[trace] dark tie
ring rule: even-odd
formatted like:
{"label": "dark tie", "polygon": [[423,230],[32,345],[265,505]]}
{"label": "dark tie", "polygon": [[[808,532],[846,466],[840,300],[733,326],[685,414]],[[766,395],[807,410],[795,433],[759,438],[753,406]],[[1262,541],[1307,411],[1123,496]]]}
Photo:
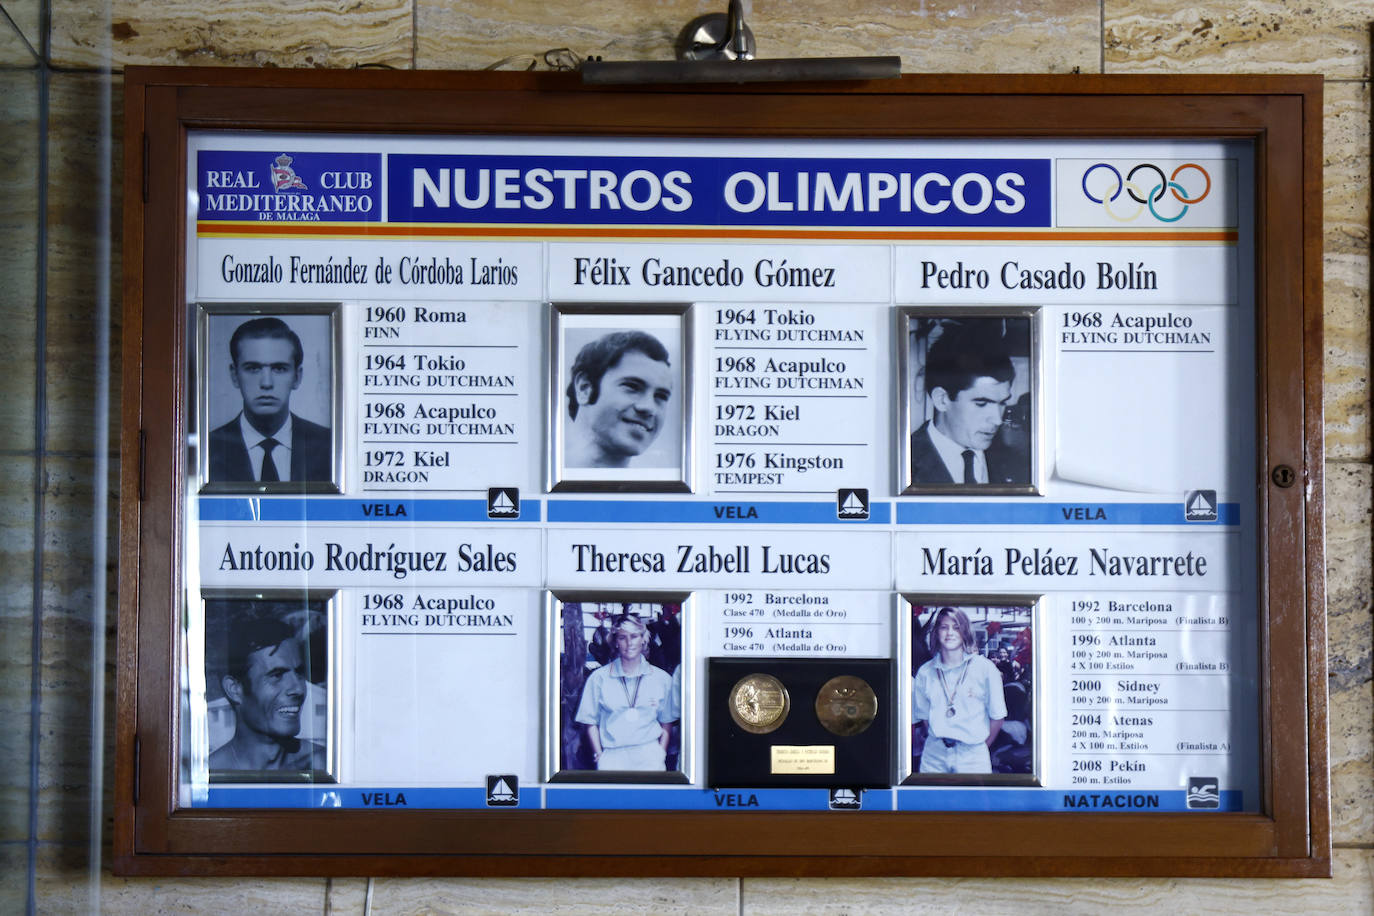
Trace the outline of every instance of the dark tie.
{"label": "dark tie", "polygon": [[963,482],[967,484],[976,482],[974,463],[975,452],[970,449],[966,449],[962,452],[963,464]]}
{"label": "dark tie", "polygon": [[[272,457],[272,452],[280,443],[269,437],[262,441],[263,457],[260,479],[263,482],[278,482],[280,479],[275,462]],[[966,466],[970,466],[967,461],[972,459],[966,459]],[[965,454],[971,455],[971,452]]]}

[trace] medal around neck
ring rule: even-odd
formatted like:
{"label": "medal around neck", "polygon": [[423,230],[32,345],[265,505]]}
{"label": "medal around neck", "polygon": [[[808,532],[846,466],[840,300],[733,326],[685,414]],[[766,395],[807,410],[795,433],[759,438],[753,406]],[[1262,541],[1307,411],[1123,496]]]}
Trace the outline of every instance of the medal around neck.
{"label": "medal around neck", "polygon": [[815,704],[816,714],[822,725],[833,734],[844,737],[860,734],[872,724],[878,713],[878,699],[872,687],[861,678],[850,675],[843,675],[831,679],[820,688]]}
{"label": "medal around neck", "polygon": [[790,697],[783,683],[769,674],[755,673],[741,678],[730,691],[728,702],[730,715],[735,723],[742,729],[753,734],[768,734],[779,728],[786,719],[790,709]]}

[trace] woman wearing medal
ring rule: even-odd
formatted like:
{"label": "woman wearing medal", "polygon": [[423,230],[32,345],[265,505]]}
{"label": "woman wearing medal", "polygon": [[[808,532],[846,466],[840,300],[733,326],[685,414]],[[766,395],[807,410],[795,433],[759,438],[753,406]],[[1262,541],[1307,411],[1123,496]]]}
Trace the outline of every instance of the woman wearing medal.
{"label": "woman wearing medal", "polygon": [[610,663],[595,670],[587,679],[575,717],[576,722],[584,724],[597,770],[638,771],[665,771],[666,751],[671,734],[669,726],[676,716],[677,705],[673,700],[673,679],[668,673],[650,663],[646,657],[648,634],[645,625],[634,615],[626,614],[617,618],[611,631],[616,656]]}
{"label": "woman wearing medal", "polygon": [[959,608],[945,607],[938,611],[928,634],[928,643],[932,658],[917,670],[912,687],[912,717],[914,722],[926,721],[927,729],[919,769],[920,773],[991,774],[989,749],[1001,728],[1006,712],[1001,674],[994,663],[976,653],[976,644],[968,616]]}

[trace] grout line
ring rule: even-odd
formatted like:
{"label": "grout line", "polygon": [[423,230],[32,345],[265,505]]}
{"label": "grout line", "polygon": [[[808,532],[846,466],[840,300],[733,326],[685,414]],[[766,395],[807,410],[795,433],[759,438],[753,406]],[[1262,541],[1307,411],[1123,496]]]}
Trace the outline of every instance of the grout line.
{"label": "grout line", "polygon": [[38,797],[39,791],[41,721],[43,575],[45,531],[46,402],[47,230],[49,156],[50,72],[47,66],[50,46],[50,0],[44,0],[40,14],[42,52],[38,67],[38,108],[36,281],[35,300],[34,482],[33,553],[30,720],[29,751],[28,846],[26,884],[26,913],[33,916],[37,910]]}
{"label": "grout line", "polygon": [[[95,349],[93,447],[95,455],[91,513],[92,538],[91,663],[91,688],[88,814],[88,889],[90,913],[100,916],[104,813],[105,706],[108,536],[111,304],[110,300],[112,212],[113,116],[113,76],[103,75],[97,81],[99,132],[97,140],[97,182],[94,313]],[[103,46],[107,61],[112,55],[110,42],[112,16],[110,0],[102,0]]]}
{"label": "grout line", "polygon": [[[116,447],[100,453],[93,450],[77,449],[45,449],[44,453],[45,457],[75,460],[91,460],[101,457],[119,457],[120,449]],[[35,457],[37,450],[32,448],[18,449],[10,449],[0,448],[0,457],[26,458]]]}
{"label": "grout line", "polygon": [[1106,74],[1105,59],[1105,6],[1106,0],[1099,0],[1099,73]]}

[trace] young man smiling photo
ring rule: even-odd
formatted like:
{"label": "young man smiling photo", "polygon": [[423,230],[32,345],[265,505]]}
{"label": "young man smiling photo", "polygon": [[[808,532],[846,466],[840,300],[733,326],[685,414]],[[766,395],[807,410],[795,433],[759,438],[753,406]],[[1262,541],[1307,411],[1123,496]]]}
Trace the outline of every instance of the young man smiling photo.
{"label": "young man smiling photo", "polygon": [[643,331],[630,330],[610,332],[581,347],[574,361],[566,391],[568,422],[563,464],[570,468],[626,468],[655,442],[661,431],[674,390],[676,373],[669,361],[668,349],[654,336]]}

